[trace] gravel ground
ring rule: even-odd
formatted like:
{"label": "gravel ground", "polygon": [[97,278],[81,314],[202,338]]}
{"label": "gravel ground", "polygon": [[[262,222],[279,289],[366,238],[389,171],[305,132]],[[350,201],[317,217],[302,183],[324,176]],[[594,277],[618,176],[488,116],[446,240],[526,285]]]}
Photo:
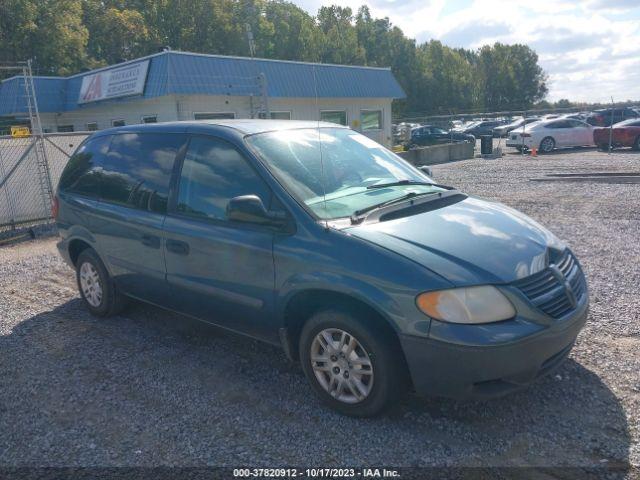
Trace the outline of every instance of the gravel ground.
{"label": "gravel ground", "polygon": [[576,150],[534,158],[512,154],[497,160],[471,160],[433,167],[435,176],[440,183],[456,185],[466,192],[507,203],[542,222],[571,245],[585,268],[591,290],[592,312],[570,358],[555,375],[541,380],[525,391],[488,402],[465,403],[411,396],[382,418],[361,420],[342,417],[318,405],[298,367],[289,364],[280,350],[148,306],[135,305],[123,315],[106,321],[89,317],[76,294],[73,272],[56,256],[55,239],[43,239],[0,248],[0,466],[273,466],[277,465],[354,466],[388,465],[393,466],[565,466],[640,465],[640,194],[640,185],[585,182],[535,182],[528,180],[554,173],[603,172],[640,172],[640,154],[620,151],[610,156],[590,150]]}

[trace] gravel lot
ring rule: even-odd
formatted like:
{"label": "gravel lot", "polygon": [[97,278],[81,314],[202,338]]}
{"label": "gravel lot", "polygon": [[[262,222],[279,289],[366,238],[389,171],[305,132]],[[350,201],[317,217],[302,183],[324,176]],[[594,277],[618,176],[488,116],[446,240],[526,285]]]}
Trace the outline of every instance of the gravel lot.
{"label": "gravel lot", "polygon": [[73,272],[57,257],[54,238],[43,239],[0,248],[0,466],[247,466],[305,465],[326,466],[449,466],[565,466],[640,465],[640,184],[612,184],[592,182],[530,181],[554,173],[607,172],[640,172],[640,154],[623,151],[608,155],[584,148],[535,158],[511,154],[497,160],[476,159],[433,167],[436,180],[455,185],[467,192],[506,203],[542,222],[571,245],[585,268],[591,291],[592,312],[571,356],[556,375],[543,379],[526,391],[490,402],[466,403],[410,396],[386,416],[367,420],[344,418],[318,405],[298,367],[289,364],[280,350],[150,307],[136,304],[122,316],[106,320],[93,319],[83,308],[76,291]]}

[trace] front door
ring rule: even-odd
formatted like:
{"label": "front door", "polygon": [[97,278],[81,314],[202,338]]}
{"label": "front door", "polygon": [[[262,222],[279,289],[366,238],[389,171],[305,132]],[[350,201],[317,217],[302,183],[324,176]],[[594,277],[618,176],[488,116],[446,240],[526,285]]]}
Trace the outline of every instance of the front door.
{"label": "front door", "polygon": [[271,191],[240,151],[224,140],[208,136],[193,136],[189,143],[164,227],[167,276],[172,308],[225,327],[258,337],[270,337],[276,330],[269,322],[273,312],[274,267],[273,258],[273,231],[267,227],[244,224],[227,220],[225,210],[230,199],[237,196],[255,194],[269,207]]}
{"label": "front door", "polygon": [[573,132],[573,142],[575,146],[593,145],[594,142],[593,137],[593,131],[591,127],[587,124],[578,120],[571,119],[571,124]]}

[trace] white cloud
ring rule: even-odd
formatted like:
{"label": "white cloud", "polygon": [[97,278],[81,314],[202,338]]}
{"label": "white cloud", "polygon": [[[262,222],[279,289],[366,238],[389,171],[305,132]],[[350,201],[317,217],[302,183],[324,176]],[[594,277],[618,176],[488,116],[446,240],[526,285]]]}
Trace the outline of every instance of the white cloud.
{"label": "white cloud", "polygon": [[[608,101],[612,95],[616,100],[640,99],[640,56],[637,52],[637,46],[640,42],[640,2],[636,0],[587,0],[583,2],[564,0],[423,0],[372,0],[365,2],[354,0],[343,0],[339,5],[350,6],[355,12],[361,4],[366,3],[375,17],[389,17],[392,22],[402,28],[405,34],[421,42],[434,37],[454,47],[476,48],[484,44],[499,41],[507,43],[525,43],[537,51],[541,64],[549,75],[549,99],[567,98],[588,101]],[[333,0],[293,0],[314,15],[320,5],[338,3]]]}

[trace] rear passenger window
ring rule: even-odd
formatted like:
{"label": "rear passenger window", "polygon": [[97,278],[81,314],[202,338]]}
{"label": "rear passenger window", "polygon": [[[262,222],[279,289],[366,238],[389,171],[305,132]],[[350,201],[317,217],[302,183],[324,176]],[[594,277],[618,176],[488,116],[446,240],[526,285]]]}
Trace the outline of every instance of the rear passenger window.
{"label": "rear passenger window", "polygon": [[268,187],[237,149],[230,144],[222,140],[204,137],[193,137],[189,145],[182,168],[179,184],[177,204],[176,208],[178,212],[191,217],[221,220],[226,218],[226,207],[230,199],[242,195],[254,194],[261,198],[265,206],[269,205],[270,192]]}
{"label": "rear passenger window", "polygon": [[169,188],[172,171],[177,153],[186,142],[186,135],[180,134],[138,133],[115,134],[108,153],[105,159],[103,170],[102,189],[101,197],[104,201],[123,205],[138,209],[162,213],[166,213]]}
{"label": "rear passenger window", "polygon": [[62,191],[75,193],[90,197],[98,197],[100,193],[100,174],[104,159],[106,157],[112,136],[108,135],[89,139],[88,141],[81,145],[68,162],[59,180],[59,189]]}

